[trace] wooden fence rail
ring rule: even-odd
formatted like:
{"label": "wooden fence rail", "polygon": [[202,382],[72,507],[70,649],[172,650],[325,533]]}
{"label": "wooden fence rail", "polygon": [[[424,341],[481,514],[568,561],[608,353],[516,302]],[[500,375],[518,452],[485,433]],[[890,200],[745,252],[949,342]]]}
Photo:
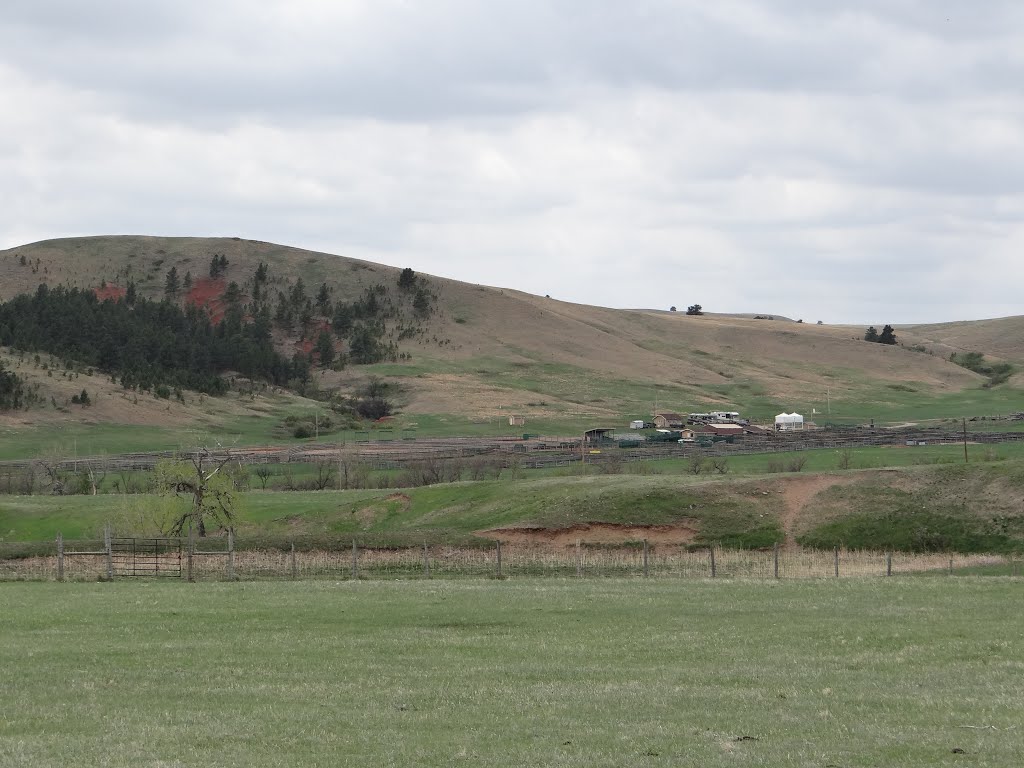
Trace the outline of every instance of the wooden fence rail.
{"label": "wooden fence rail", "polygon": [[640,541],[626,546],[588,545],[580,540],[570,547],[544,547],[495,542],[479,547],[452,547],[426,543],[407,547],[364,546],[355,540],[340,542],[328,549],[301,550],[292,542],[272,548],[252,549],[238,548],[233,530],[224,537],[198,540],[194,537],[160,540],[169,544],[145,549],[146,558],[126,558],[116,544],[129,539],[115,538],[108,527],[101,548],[94,542],[68,542],[60,535],[48,545],[32,545],[35,555],[15,557],[9,545],[0,545],[0,580],[106,580],[134,577],[176,576],[182,580],[297,579],[329,578],[339,580],[386,578],[522,578],[535,577],[742,578],[767,579],[877,577],[926,572],[948,574],[980,570],[1010,576],[1019,576],[1021,559],[1002,555],[930,553],[926,554],[833,550],[826,551],[774,549],[758,551],[724,549],[717,547],[698,549]]}

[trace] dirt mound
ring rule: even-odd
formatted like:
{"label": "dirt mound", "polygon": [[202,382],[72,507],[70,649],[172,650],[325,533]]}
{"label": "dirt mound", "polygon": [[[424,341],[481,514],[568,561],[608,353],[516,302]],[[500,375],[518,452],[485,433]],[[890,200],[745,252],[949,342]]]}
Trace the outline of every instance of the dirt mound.
{"label": "dirt mound", "polygon": [[616,544],[646,540],[653,544],[688,544],[694,540],[698,532],[695,525],[681,524],[644,526],[600,523],[587,523],[564,528],[520,527],[501,528],[477,532],[478,536],[511,544],[558,547],[574,546],[578,542],[592,544]]}

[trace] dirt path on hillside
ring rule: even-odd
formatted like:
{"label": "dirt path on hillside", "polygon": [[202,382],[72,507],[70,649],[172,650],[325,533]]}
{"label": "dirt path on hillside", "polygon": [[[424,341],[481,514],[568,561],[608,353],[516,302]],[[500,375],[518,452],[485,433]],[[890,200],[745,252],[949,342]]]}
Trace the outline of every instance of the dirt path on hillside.
{"label": "dirt path on hillside", "polygon": [[797,548],[795,533],[799,520],[805,508],[816,495],[829,488],[839,485],[847,485],[856,480],[856,476],[839,477],[833,476],[808,476],[788,479],[784,480],[783,492],[785,505],[785,509],[782,516],[781,523],[785,537],[784,548],[793,549]]}

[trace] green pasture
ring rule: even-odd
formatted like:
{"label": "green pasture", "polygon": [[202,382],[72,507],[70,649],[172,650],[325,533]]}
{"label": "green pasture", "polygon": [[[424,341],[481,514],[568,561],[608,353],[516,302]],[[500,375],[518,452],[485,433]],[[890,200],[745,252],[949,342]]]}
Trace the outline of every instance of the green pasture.
{"label": "green pasture", "polygon": [[[479,533],[498,527],[529,526],[562,529],[589,522],[639,526],[682,524],[696,531],[695,546],[715,544],[728,548],[768,548],[783,540],[783,518],[790,509],[785,495],[793,482],[806,480],[822,489],[802,514],[799,528],[790,532],[800,542],[813,548],[884,549],[907,551],[1017,552],[1024,548],[1024,519],[1019,504],[1024,495],[1024,460],[932,464],[879,471],[868,469],[831,470],[827,476],[787,472],[738,475],[693,475],[682,465],[674,473],[549,475],[442,483],[418,488],[304,491],[249,491],[237,493],[234,524],[242,547],[297,541],[302,546],[340,546],[354,539],[376,544],[480,543]],[[144,494],[0,496],[0,545],[24,549],[29,542],[52,541],[59,531],[67,539],[96,539],[109,521],[120,534],[156,535],[187,508],[190,499]]]}
{"label": "green pasture", "polygon": [[[726,546],[770,546],[781,535],[774,516],[764,518],[763,511],[776,509],[773,499],[759,500],[756,506],[731,493],[722,494],[717,486],[697,485],[688,477],[609,476],[605,477],[543,478],[531,481],[508,480],[449,483],[397,491],[389,489],[304,492],[255,491],[238,494],[236,526],[241,546],[248,539],[368,540],[401,542],[444,541],[455,543],[478,541],[475,532],[508,525],[529,524],[557,528],[589,521],[630,524],[656,524],[688,519],[701,520],[702,536]],[[59,531],[67,539],[95,539],[108,521],[121,533],[155,534],[188,500],[141,494],[90,496],[0,496],[0,542],[13,543],[53,540]]]}
{"label": "green pasture", "polygon": [[284,766],[535,766],[542,767],[757,766],[1015,766],[1024,763],[1024,729],[1019,728],[1023,618],[1006,607],[1018,601],[1020,582],[1008,578],[918,577],[794,582],[583,580],[236,583],[12,583],[0,585],[0,682],[5,704],[0,723],[0,764],[28,768],[68,765],[280,768]]}
{"label": "green pasture", "polygon": [[[863,469],[964,463],[964,449],[961,444],[917,446],[871,446],[852,448],[847,452],[840,449],[819,449],[803,451],[784,451],[769,453],[726,455],[722,457],[706,457],[702,472],[714,473],[709,461],[713,458],[727,458],[729,475],[744,475],[791,470],[795,463],[804,460],[800,472],[821,472],[845,469]],[[990,462],[1024,458],[1024,441],[999,444],[968,444],[968,462]],[[684,473],[692,471],[692,457],[655,460],[649,462],[651,469],[668,473]]]}

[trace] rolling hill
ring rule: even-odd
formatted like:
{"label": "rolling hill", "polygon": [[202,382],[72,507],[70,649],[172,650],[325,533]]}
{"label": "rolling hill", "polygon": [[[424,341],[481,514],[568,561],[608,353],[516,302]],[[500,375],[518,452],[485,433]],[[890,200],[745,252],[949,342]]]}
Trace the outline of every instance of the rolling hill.
{"label": "rolling hill", "polygon": [[[397,321],[387,331],[394,346],[393,360],[315,372],[313,398],[278,388],[214,398],[190,394],[181,401],[156,400],[148,393],[128,393],[97,371],[55,372],[4,350],[6,363],[40,388],[43,406],[0,416],[0,428],[9,439],[39,424],[95,430],[114,425],[150,426],[156,443],[181,441],[186,430],[206,430],[252,442],[274,439],[273,428],[285,414],[321,409],[324,392],[354,390],[374,375],[395,384],[399,425],[438,435],[507,431],[508,414],[525,415],[528,431],[567,434],[596,424],[621,425],[659,409],[685,412],[723,408],[766,420],[779,411],[800,411],[815,419],[842,423],[918,421],[1021,410],[1020,373],[1001,387],[983,388],[986,378],[949,362],[950,352],[978,351],[995,360],[1024,364],[1024,317],[897,328],[900,346],[864,343],[862,327],[815,325],[742,316],[601,308],[420,274],[419,281],[432,295],[432,305],[403,336]],[[311,295],[325,284],[333,301],[354,301],[379,285],[393,290],[402,270],[354,259],[237,238],[170,238],[118,236],[51,240],[0,251],[0,300],[36,290],[40,283],[96,289],[115,295],[131,282],[142,297],[162,298],[167,271],[204,279],[212,257],[220,255],[228,262],[218,286],[237,282],[244,302],[251,294],[258,264],[268,265],[267,292],[289,292],[300,278]],[[310,341],[297,331],[274,334],[283,352],[309,351]],[[92,408],[69,407],[68,397],[83,388],[95,393]],[[217,294],[202,299],[214,312]]]}

